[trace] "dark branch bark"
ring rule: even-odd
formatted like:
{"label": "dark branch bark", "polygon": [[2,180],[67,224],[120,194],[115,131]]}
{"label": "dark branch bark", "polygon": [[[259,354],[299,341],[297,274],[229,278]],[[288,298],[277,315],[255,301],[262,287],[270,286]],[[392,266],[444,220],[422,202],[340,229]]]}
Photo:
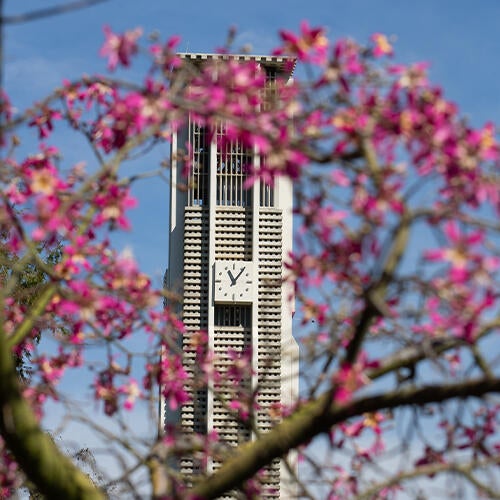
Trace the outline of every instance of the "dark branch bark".
{"label": "dark branch bark", "polygon": [[[381,360],[380,365],[376,368],[368,370],[366,374],[372,381],[394,372],[402,368],[413,366],[429,357],[429,353],[433,353],[437,357],[450,350],[462,347],[471,347],[464,340],[456,337],[452,338],[437,338],[425,340],[419,344],[407,347]],[[500,327],[500,318],[494,318],[484,324],[478,333],[476,340],[478,341]]]}
{"label": "dark branch bark", "polygon": [[328,400],[330,393],[325,394],[319,398],[307,403],[279,425],[256,441],[245,444],[232,455],[216,473],[193,488],[191,493],[205,499],[213,499],[234,488],[253,476],[257,471],[269,463],[275,458],[285,456],[288,451],[306,443],[316,436],[329,431],[332,426],[364,413],[413,405],[421,406],[431,403],[437,403],[456,398],[480,397],[490,392],[500,392],[500,379],[480,379],[460,383],[436,386],[427,386],[419,388],[408,388],[385,394],[356,399],[345,405],[339,405]]}
{"label": "dark branch bark", "polygon": [[48,434],[42,430],[30,406],[23,397],[11,351],[8,347],[3,330],[0,324],[0,432],[7,446],[25,473],[36,486],[38,490],[49,498],[80,499],[100,499],[105,497],[92,483],[89,478],[74,465],[68,457],[61,453]]}
{"label": "dark branch bark", "polygon": [[0,19],[0,23],[5,24],[18,24],[38,20],[43,18],[66,13],[81,9],[87,7],[107,1],[108,0],[79,0],[70,3],[46,8],[32,11],[27,13],[8,16],[2,16]]}

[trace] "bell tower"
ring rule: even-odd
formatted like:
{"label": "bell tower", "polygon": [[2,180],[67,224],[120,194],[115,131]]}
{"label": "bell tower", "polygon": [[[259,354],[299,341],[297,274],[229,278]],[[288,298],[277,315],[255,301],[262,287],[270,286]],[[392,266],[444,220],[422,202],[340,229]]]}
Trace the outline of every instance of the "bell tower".
{"label": "bell tower", "polygon": [[[224,138],[225,130],[223,122],[219,125],[215,134],[189,117],[186,124],[172,138],[171,172],[170,247],[167,286],[182,296],[182,316],[186,329],[182,342],[183,363],[190,376],[189,392],[191,400],[175,413],[163,408],[167,424],[180,424],[184,432],[208,433],[215,430],[222,441],[230,447],[255,438],[254,432],[240,417],[246,411],[255,423],[259,433],[268,431],[279,419],[278,405],[291,406],[298,396],[298,347],[292,335],[293,288],[283,281],[283,263],[292,247],[292,185],[288,179],[278,178],[273,186],[261,181],[248,188],[246,182],[248,165],[258,167],[262,159],[255,151],[244,146],[238,141]],[[236,56],[201,54],[180,54],[195,67],[220,59],[257,62],[266,73],[266,89],[271,89],[276,78],[289,78],[291,62],[289,58],[270,56]],[[226,375],[209,387],[196,385],[198,367],[192,337],[201,331],[207,332],[209,349],[214,353],[215,371]],[[285,484],[287,474],[285,466],[278,460],[269,467],[264,482],[265,498],[293,498]],[[202,472],[195,459],[187,457],[180,462],[181,472],[190,475]],[[230,371],[240,358],[247,360],[250,368],[233,383]],[[185,169],[181,159],[187,155],[191,166],[187,179],[183,174]],[[256,405],[252,405],[247,396],[257,389]],[[208,464],[208,473],[220,466],[215,460]],[[241,408],[228,408],[228,401],[239,401]],[[177,186],[187,186],[181,191]]]}

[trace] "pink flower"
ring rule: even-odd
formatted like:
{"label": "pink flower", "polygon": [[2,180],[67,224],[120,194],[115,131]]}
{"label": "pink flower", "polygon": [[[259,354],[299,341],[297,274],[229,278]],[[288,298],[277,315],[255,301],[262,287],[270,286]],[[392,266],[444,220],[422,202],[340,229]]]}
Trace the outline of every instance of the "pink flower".
{"label": "pink flower", "polygon": [[98,379],[94,383],[94,390],[95,398],[99,400],[103,400],[104,404],[104,410],[106,415],[110,416],[114,414],[118,409],[117,398],[117,390],[113,385],[113,381],[106,376],[100,375]]}
{"label": "pink flower", "polygon": [[94,199],[95,205],[101,209],[95,220],[96,226],[100,226],[106,222],[113,224],[117,224],[121,229],[129,229],[130,225],[125,215],[125,210],[136,206],[136,200],[129,195],[129,189],[121,187],[115,184],[111,184],[97,193]]}
{"label": "pink flower", "polygon": [[361,54],[361,47],[353,41],[349,39],[341,39],[334,45],[334,55],[336,64],[338,65],[343,75],[339,77],[339,82],[344,91],[349,91],[349,86],[345,77],[345,76],[356,75],[360,75],[364,73],[365,67],[362,61]]}
{"label": "pink flower", "polygon": [[[326,304],[319,304],[310,299],[306,299],[302,307],[304,316],[302,322],[304,325],[308,323],[312,320],[317,321],[320,326],[324,325],[328,318],[329,306]],[[325,341],[328,339],[324,339]]]}
{"label": "pink flower", "polygon": [[477,149],[480,156],[483,160],[497,160],[499,157],[499,146],[496,137],[495,125],[491,123],[487,123],[481,130],[471,131],[467,139],[470,144]]}
{"label": "pink flower", "polygon": [[168,403],[169,409],[175,410],[191,399],[186,389],[188,375],[182,364],[182,358],[173,354],[169,354],[165,352],[162,356],[159,364],[153,365],[149,364],[146,366],[147,374],[144,378],[143,385],[146,389],[151,389],[154,379],[159,385],[163,396]]}
{"label": "pink flower", "polygon": [[336,169],[333,169],[330,175],[331,178],[334,183],[335,184],[342,187],[348,187],[350,184],[350,180],[348,176],[347,176],[345,172],[339,169],[335,168]]}
{"label": "pink flower", "polygon": [[371,40],[374,42],[374,46],[373,53],[375,57],[379,57],[387,55],[393,55],[393,49],[386,36],[386,35],[380,33],[376,33],[371,36]]}
{"label": "pink flower", "polygon": [[157,65],[164,70],[168,71],[179,68],[182,64],[182,59],[176,54],[176,50],[181,40],[180,36],[175,35],[170,37],[164,45],[156,44],[151,45],[149,50],[154,57]]}
{"label": "pink flower", "polygon": [[124,408],[127,410],[132,410],[135,404],[136,399],[142,396],[142,392],[139,388],[137,381],[135,379],[131,378],[128,383],[123,385],[118,388],[118,392],[122,394],[126,394],[127,396],[124,403]]}
{"label": "pink flower", "polygon": [[236,400],[231,400],[228,405],[231,410],[235,411],[238,415],[238,417],[245,421],[246,420],[248,419],[250,413],[248,405],[244,402],[240,400],[234,399]]}
{"label": "pink flower", "polygon": [[303,21],[300,26],[300,35],[296,35],[292,32],[287,30],[280,31],[280,35],[284,43],[283,48],[278,49],[274,52],[278,54],[285,53],[296,55],[300,60],[320,64],[325,63],[327,58],[328,42],[323,28],[311,28],[307,21]]}
{"label": "pink flower", "polygon": [[60,367],[54,366],[50,360],[44,357],[38,361],[38,363],[44,378],[47,382],[53,383],[51,382],[57,382],[61,377],[64,371],[64,369]]}
{"label": "pink flower", "polygon": [[358,357],[354,364],[345,363],[339,367],[338,371],[333,376],[332,381],[336,389],[335,391],[334,398],[335,402],[342,404],[347,403],[351,400],[355,392],[362,387],[371,382],[365,373],[367,369],[377,367],[379,362],[375,361],[370,361],[367,356],[366,352],[362,351],[358,356]]}
{"label": "pink flower", "polygon": [[47,106],[43,106],[40,110],[39,114],[35,115],[31,121],[29,122],[29,126],[34,126],[38,127],[39,133],[40,140],[49,136],[53,129],[53,120],[63,118],[60,112],[52,109]]}
{"label": "pink flower", "polygon": [[368,379],[356,365],[343,365],[337,373],[335,377],[335,383],[337,387],[334,398],[336,402],[341,404],[349,402],[356,390],[368,383]]}
{"label": "pink flower", "polygon": [[138,28],[126,32],[122,35],[118,35],[112,32],[110,26],[105,26],[104,29],[105,37],[105,41],[100,51],[100,55],[108,58],[108,68],[113,71],[119,63],[124,66],[130,66],[131,57],[138,52],[137,40],[142,34],[142,29]]}
{"label": "pink flower", "polygon": [[[445,464],[446,460],[441,452],[434,450],[430,445],[426,445],[424,455],[419,459],[415,461],[415,466],[423,466],[438,463]],[[435,474],[431,473],[429,477],[433,478]]]}
{"label": "pink flower", "polygon": [[450,265],[449,276],[450,281],[457,284],[464,283],[472,276],[477,275],[480,279],[485,273],[487,274],[496,269],[500,264],[500,259],[478,253],[484,240],[484,233],[481,229],[466,234],[461,232],[456,221],[447,221],[444,226],[444,232],[450,244],[449,246],[436,249],[428,250],[424,253],[425,259],[429,261],[441,261]]}

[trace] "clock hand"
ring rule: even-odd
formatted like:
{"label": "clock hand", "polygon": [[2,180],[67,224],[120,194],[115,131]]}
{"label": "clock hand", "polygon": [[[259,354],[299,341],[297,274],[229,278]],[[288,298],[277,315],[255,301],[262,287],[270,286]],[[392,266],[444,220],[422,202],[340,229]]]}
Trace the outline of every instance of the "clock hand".
{"label": "clock hand", "polygon": [[236,282],[240,276],[241,276],[245,269],[245,267],[242,267],[240,271],[236,277],[234,279],[234,283],[236,283]]}
{"label": "clock hand", "polygon": [[229,270],[228,269],[228,274],[231,281],[231,286],[236,284],[237,277],[236,280],[233,276],[231,271]]}

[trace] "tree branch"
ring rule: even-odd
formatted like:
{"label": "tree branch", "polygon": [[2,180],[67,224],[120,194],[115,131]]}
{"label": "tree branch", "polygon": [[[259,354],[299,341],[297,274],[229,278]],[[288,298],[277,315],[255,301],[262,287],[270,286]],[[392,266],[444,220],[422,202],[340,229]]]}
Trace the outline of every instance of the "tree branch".
{"label": "tree branch", "polygon": [[274,459],[286,455],[289,450],[304,444],[316,436],[329,431],[334,425],[367,412],[374,412],[403,406],[422,405],[440,402],[455,398],[479,397],[491,392],[500,392],[500,379],[481,379],[452,384],[435,386],[431,385],[418,388],[407,388],[389,393],[355,399],[347,404],[341,405],[329,400],[331,396],[330,391],[318,398],[305,404],[279,425],[256,441],[247,443],[239,448],[224,464],[217,472],[194,487],[190,493],[203,498],[212,499],[217,497],[241,484]]}
{"label": "tree branch", "polygon": [[0,324],[0,428],[1,434],[8,448],[13,454],[25,473],[41,492],[49,498],[80,499],[86,499],[91,500],[105,498],[99,490],[84,473],[75,466],[68,457],[61,453],[48,434],[42,430],[30,406],[24,398],[22,393],[10,347],[8,348],[4,330]]}
{"label": "tree branch", "polygon": [[377,484],[358,495],[355,500],[367,500],[375,497],[375,495],[383,489],[387,488],[408,480],[415,479],[422,476],[429,476],[444,472],[455,472],[462,475],[479,489],[488,495],[489,498],[496,499],[500,499],[500,494],[496,492],[479,481],[472,474],[472,470],[500,464],[500,456],[491,459],[483,460],[477,460],[466,464],[448,463],[436,463],[420,466],[410,471],[402,472],[387,480]]}
{"label": "tree branch", "polygon": [[[465,346],[471,346],[462,339],[455,337],[453,338],[440,338],[428,339],[416,345],[404,348],[395,353],[390,355],[382,360],[378,367],[368,370],[366,374],[372,381],[390,373],[406,367],[412,366],[428,357],[430,351],[438,356],[450,350]],[[478,333],[476,339],[478,341],[483,338],[494,330],[500,328],[500,317],[487,321]]]}
{"label": "tree branch", "polygon": [[70,3],[36,10],[22,14],[21,14],[0,17],[0,23],[7,24],[18,24],[38,20],[43,18],[66,13],[81,9],[87,7],[107,1],[108,0],[79,0]]}

